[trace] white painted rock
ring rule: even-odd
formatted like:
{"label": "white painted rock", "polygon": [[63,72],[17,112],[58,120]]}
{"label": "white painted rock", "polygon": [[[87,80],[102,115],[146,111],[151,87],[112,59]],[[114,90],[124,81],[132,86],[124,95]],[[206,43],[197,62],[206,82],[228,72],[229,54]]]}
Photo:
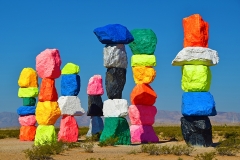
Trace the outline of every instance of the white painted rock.
{"label": "white painted rock", "polygon": [[127,61],[127,56],[124,44],[109,44],[111,45],[106,45],[103,50],[104,58],[104,66],[107,68],[117,67],[118,68],[125,68],[126,70],[128,62]]}
{"label": "white painted rock", "polygon": [[81,103],[79,98],[76,96],[62,96],[58,98],[58,102],[60,110],[61,110],[61,114],[64,115],[65,115],[82,116],[85,112],[83,108],[81,107]]}
{"label": "white painted rock", "polygon": [[213,50],[209,48],[199,47],[187,47],[185,48],[184,48],[180,51],[172,62],[173,67],[174,66],[178,66],[189,65],[189,64],[194,65],[200,65],[213,66],[218,64],[219,60],[218,54],[217,51]]}
{"label": "white painted rock", "polygon": [[104,117],[123,117],[127,116],[128,112],[128,105],[127,100],[123,99],[109,99],[105,101],[104,100],[103,107],[103,113]]}

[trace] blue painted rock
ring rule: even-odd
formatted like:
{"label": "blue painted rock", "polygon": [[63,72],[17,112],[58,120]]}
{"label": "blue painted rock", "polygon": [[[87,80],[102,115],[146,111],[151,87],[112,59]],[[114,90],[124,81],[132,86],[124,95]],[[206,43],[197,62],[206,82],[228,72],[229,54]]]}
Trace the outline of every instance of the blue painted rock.
{"label": "blue painted rock", "polygon": [[120,24],[110,24],[108,25],[94,29],[94,33],[97,37],[99,41],[103,44],[127,44],[133,41],[134,39],[132,35],[126,27]]}
{"label": "blue painted rock", "polygon": [[92,135],[99,134],[101,132],[102,132],[104,126],[103,125],[103,121],[101,117],[99,116],[92,116],[90,120],[89,129],[86,136],[89,137],[94,136]]}
{"label": "blue painted rock", "polygon": [[36,107],[34,106],[22,106],[18,108],[17,111],[18,115],[22,116],[29,115],[35,115],[35,113]]}
{"label": "blue painted rock", "polygon": [[102,112],[103,107],[103,103],[102,100],[101,95],[88,95],[88,107],[87,116],[103,116],[103,110]]}
{"label": "blue painted rock", "polygon": [[75,74],[70,74],[68,75],[62,75],[61,84],[61,92],[62,96],[77,96],[80,91],[80,76]]}

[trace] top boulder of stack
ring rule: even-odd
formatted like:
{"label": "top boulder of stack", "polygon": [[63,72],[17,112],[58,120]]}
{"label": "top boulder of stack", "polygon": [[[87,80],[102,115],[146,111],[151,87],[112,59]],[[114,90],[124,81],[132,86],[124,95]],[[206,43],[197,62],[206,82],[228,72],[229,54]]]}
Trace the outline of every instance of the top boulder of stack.
{"label": "top boulder of stack", "polygon": [[25,68],[21,71],[18,81],[18,85],[23,88],[32,87],[38,87],[38,80],[36,71],[32,68]]}
{"label": "top boulder of stack", "polygon": [[80,67],[77,65],[73,63],[67,63],[63,68],[61,72],[63,74],[78,74],[80,70]]}
{"label": "top boulder of stack", "polygon": [[99,41],[103,44],[127,44],[133,41],[134,39],[130,32],[129,31],[126,27],[121,25],[122,24],[110,24],[108,25],[94,29],[94,33],[97,37]]}

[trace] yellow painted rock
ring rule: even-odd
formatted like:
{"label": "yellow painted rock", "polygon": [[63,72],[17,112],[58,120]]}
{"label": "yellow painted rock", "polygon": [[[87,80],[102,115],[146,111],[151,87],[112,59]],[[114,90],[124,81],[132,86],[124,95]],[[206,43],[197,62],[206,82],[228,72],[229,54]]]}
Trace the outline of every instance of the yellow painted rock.
{"label": "yellow painted rock", "polygon": [[134,67],[132,68],[133,72],[133,77],[136,84],[140,84],[144,83],[148,84],[152,82],[153,82],[154,79],[156,75],[156,70],[155,72],[154,68],[150,67],[140,66],[138,67]]}
{"label": "yellow painted rock", "polygon": [[155,55],[148,55],[143,54],[139,55],[133,55],[131,58],[131,64],[132,68],[134,66],[156,66],[156,59]]}
{"label": "yellow painted rock", "polygon": [[61,114],[61,112],[57,102],[53,101],[49,101],[41,102],[39,101],[37,105],[36,111],[35,115],[36,113],[36,119],[39,125],[51,125],[55,124],[55,123],[60,116]]}
{"label": "yellow painted rock", "polygon": [[34,143],[36,146],[50,144],[55,143],[57,140],[57,138],[54,126],[52,125],[38,125],[36,132]]}
{"label": "yellow painted rock", "polygon": [[23,88],[32,87],[38,87],[38,81],[37,74],[35,70],[31,68],[25,68],[21,71],[18,81],[18,85]]}
{"label": "yellow painted rock", "polygon": [[18,93],[18,97],[22,98],[26,97],[24,98],[29,97],[37,97],[39,92],[38,89],[39,88],[34,87],[30,87],[28,88],[19,88]]}
{"label": "yellow painted rock", "polygon": [[211,72],[209,67],[208,66],[200,65],[184,65],[182,68],[182,89],[186,92],[205,92],[209,91],[211,83]]}

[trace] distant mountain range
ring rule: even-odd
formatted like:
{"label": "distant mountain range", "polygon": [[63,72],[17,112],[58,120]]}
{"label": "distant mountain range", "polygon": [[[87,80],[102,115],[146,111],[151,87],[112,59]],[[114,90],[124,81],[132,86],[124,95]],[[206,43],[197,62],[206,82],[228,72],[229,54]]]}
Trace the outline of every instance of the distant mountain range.
{"label": "distant mountain range", "polygon": [[[156,116],[155,117],[155,125],[179,125],[180,123],[180,119],[182,116],[181,112],[177,111],[170,111],[158,110],[158,112]],[[213,117],[210,117],[212,125],[213,124],[238,124],[239,126],[240,118],[240,113],[230,112],[218,112],[218,115]],[[0,128],[7,128],[16,127],[20,127],[18,120],[18,114],[13,112],[0,112]],[[89,126],[89,123],[90,117],[83,115],[84,116],[76,117],[76,121],[77,120],[79,126]],[[55,126],[59,126],[61,118],[59,118],[55,125]],[[129,119],[127,116],[127,120],[129,121]]]}

